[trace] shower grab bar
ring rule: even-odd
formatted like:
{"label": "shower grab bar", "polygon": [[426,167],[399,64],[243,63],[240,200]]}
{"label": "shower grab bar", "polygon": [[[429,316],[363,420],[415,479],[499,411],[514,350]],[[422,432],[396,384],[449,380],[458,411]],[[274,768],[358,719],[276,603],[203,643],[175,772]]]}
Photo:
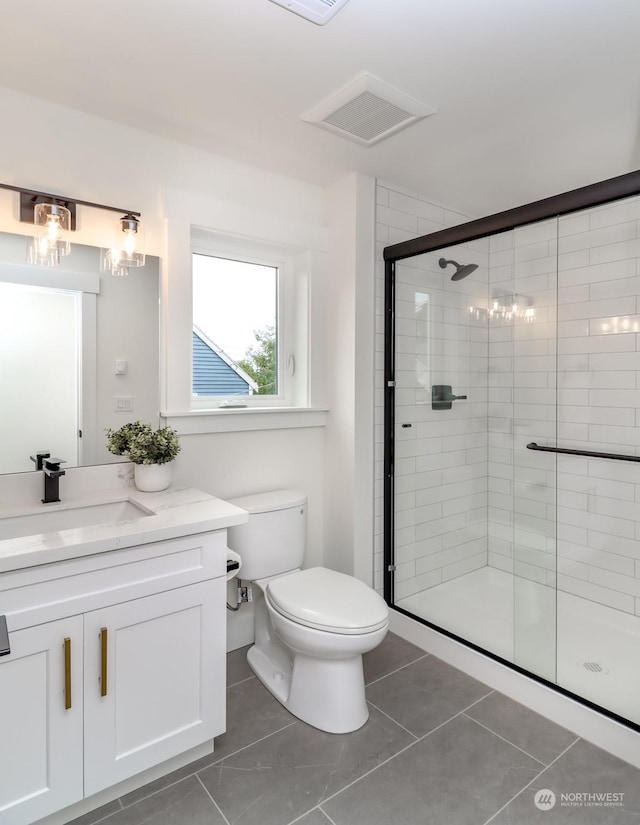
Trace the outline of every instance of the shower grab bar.
{"label": "shower grab bar", "polygon": [[531,442],[526,445],[526,449],[537,451],[583,456],[636,462],[640,462],[640,456],[583,450],[577,450],[564,448],[540,446],[534,442]]}

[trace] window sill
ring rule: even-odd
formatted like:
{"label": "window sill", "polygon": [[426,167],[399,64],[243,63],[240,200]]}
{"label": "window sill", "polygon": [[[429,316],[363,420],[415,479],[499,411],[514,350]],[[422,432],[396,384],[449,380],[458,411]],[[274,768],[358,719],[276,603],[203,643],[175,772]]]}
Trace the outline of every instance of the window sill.
{"label": "window sill", "polygon": [[314,408],[269,407],[271,408],[256,408],[205,410],[182,413],[160,413],[164,425],[172,426],[181,435],[262,430],[287,429],[326,426],[327,410]]}

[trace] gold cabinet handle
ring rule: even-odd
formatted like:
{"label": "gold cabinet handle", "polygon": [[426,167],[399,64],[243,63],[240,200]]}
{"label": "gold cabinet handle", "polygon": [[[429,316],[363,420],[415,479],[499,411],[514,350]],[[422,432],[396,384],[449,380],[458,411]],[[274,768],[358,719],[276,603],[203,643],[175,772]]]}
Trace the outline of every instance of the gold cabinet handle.
{"label": "gold cabinet handle", "polygon": [[67,637],[64,640],[64,681],[65,703],[65,710],[71,709],[72,705],[71,680],[71,639]]}
{"label": "gold cabinet handle", "polygon": [[101,687],[101,696],[103,697],[107,696],[107,657],[108,635],[107,628],[103,627],[100,631],[101,655],[101,673],[100,677]]}

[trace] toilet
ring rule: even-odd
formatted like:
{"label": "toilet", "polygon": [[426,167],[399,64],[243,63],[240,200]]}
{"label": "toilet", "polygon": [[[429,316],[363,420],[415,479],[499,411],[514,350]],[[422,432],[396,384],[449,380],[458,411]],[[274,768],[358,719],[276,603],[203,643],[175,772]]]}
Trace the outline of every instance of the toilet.
{"label": "toilet", "polygon": [[389,622],[388,607],[378,593],[354,577],[321,567],[301,570],[306,542],[306,496],[297,490],[281,490],[234,499],[231,503],[249,512],[249,522],[228,529],[227,543],[242,559],[241,578],[252,582],[255,605],[255,642],[246,657],[255,674],[281,704],[304,722],[329,733],[346,733],[359,729],[367,720],[369,715],[365,697],[362,655],[376,647],[386,635]]}

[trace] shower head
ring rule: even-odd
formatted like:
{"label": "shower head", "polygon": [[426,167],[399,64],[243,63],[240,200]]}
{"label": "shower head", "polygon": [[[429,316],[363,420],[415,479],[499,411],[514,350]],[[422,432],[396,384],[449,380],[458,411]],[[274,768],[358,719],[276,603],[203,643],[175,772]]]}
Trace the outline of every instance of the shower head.
{"label": "shower head", "polygon": [[452,264],[456,267],[456,272],[452,275],[451,280],[454,281],[462,280],[473,272],[479,267],[475,264],[469,264],[463,265],[459,264],[453,260],[447,260],[443,258],[439,258],[439,266],[444,269],[447,265]]}

